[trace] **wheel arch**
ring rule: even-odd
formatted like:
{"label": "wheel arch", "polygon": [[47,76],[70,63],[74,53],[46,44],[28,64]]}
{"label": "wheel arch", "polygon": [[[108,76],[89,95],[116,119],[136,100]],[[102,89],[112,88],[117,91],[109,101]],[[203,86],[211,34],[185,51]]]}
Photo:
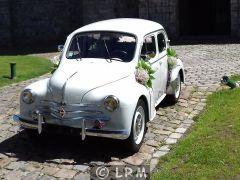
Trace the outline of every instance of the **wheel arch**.
{"label": "wheel arch", "polygon": [[179,71],[181,82],[185,83],[183,82],[185,82],[185,77],[183,69],[180,69]]}
{"label": "wheel arch", "polygon": [[149,104],[146,96],[145,95],[141,95],[139,99],[140,100],[141,100],[145,103],[146,109],[146,118],[147,116],[146,122],[149,122],[150,120],[150,115]]}

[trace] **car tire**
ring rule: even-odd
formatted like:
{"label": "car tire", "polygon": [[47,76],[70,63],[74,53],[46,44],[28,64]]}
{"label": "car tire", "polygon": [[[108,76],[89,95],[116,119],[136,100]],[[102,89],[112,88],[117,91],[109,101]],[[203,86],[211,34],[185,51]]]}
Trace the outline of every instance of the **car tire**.
{"label": "car tire", "polygon": [[144,101],[140,99],[137,104],[134,114],[132,122],[131,132],[129,137],[126,141],[126,147],[129,152],[129,150],[134,153],[138,152],[143,142],[145,136],[146,130],[147,114],[147,110],[146,105]]}
{"label": "car tire", "polygon": [[181,92],[181,79],[180,74],[178,74],[177,81],[177,88],[175,90],[174,94],[170,94],[166,96],[166,99],[167,103],[171,104],[172,105],[176,104],[178,102]]}

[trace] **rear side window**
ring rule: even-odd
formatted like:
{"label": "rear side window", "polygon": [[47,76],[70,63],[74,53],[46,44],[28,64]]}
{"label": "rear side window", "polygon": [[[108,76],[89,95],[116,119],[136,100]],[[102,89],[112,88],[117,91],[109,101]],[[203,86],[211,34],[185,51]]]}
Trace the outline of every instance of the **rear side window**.
{"label": "rear side window", "polygon": [[145,38],[141,52],[141,56],[144,56],[150,58],[150,59],[155,57],[156,55],[156,47],[155,38],[154,36],[150,36]]}
{"label": "rear side window", "polygon": [[160,53],[165,50],[166,50],[166,41],[165,37],[163,33],[159,33],[157,37],[158,39],[158,43],[159,51]]}

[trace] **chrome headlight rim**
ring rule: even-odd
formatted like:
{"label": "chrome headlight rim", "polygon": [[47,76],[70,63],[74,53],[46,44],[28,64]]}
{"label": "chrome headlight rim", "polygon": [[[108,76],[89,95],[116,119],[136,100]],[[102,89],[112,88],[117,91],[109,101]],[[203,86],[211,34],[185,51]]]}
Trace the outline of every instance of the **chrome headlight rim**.
{"label": "chrome headlight rim", "polygon": [[[110,95],[104,98],[104,105],[105,109],[111,112],[113,112],[118,109],[120,103],[119,99],[115,96],[114,95]],[[112,100],[115,104],[115,106],[109,106],[109,101]]]}
{"label": "chrome headlight rim", "polygon": [[36,95],[35,94],[31,89],[25,89],[22,94],[22,98],[21,96],[23,102],[27,104],[32,104],[35,100]]}

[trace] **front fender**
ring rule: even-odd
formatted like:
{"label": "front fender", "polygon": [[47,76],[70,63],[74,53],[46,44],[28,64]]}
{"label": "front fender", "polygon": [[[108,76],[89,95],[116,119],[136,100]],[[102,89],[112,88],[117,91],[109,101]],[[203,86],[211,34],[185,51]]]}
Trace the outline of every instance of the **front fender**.
{"label": "front fender", "polygon": [[[49,78],[42,80],[41,80],[31,84],[22,90],[20,97],[20,114],[21,118],[28,120],[32,120],[31,113],[37,106],[40,102],[41,101],[45,99],[47,94],[47,90],[49,79]],[[27,104],[22,101],[22,94],[25,89],[30,89],[36,94],[35,101],[31,104]]]}
{"label": "front fender", "polygon": [[184,67],[182,61],[180,59],[176,59],[177,62],[175,68],[171,71],[170,78],[171,76],[170,81],[171,82],[175,81],[178,76],[178,75],[180,72],[181,80],[184,84],[185,80],[185,76]]}
{"label": "front fender", "polygon": [[170,78],[169,78],[170,80],[168,84],[167,90],[167,94],[170,94],[171,95],[175,93],[175,89],[177,84],[177,78],[180,73],[181,82],[185,83],[185,76],[184,67],[182,61],[180,59],[176,59],[177,62],[175,68],[173,68],[170,72]]}
{"label": "front fender", "polygon": [[109,121],[107,127],[105,128],[108,128],[112,130],[124,130],[129,132],[130,135],[131,129],[132,121],[136,107],[137,104],[140,97],[144,97],[147,102],[147,105],[149,113],[149,119],[152,119],[153,113],[151,113],[152,109],[151,102],[151,97],[150,93],[151,91],[144,86],[136,82],[135,77],[130,76],[128,77],[111,84],[106,85],[90,91],[86,94],[84,96],[82,100],[83,104],[87,103],[88,104],[98,104],[104,107],[103,103],[105,98],[110,95],[114,95],[115,96],[119,99],[120,103],[119,107],[116,111],[112,112],[110,112],[106,110],[103,112],[106,113],[110,118],[111,116],[111,121]]}

